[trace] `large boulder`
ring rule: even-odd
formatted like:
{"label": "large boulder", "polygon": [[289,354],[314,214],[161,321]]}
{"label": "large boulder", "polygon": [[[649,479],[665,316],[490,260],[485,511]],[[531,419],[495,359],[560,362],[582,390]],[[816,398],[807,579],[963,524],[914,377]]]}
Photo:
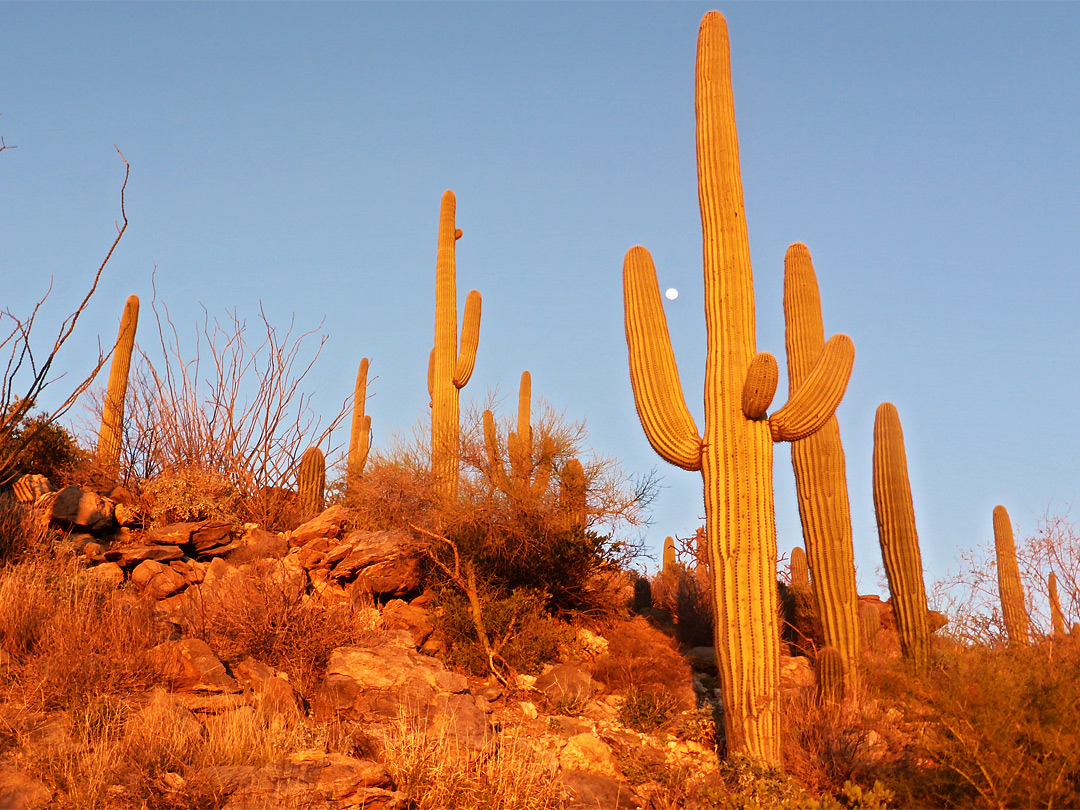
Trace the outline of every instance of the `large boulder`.
{"label": "large boulder", "polygon": [[72,485],[61,490],[52,497],[47,513],[49,521],[65,528],[81,528],[88,532],[96,534],[107,531],[115,526],[114,513],[114,503],[93,492],[87,492],[76,486]]}
{"label": "large boulder", "polygon": [[382,597],[399,597],[419,588],[422,572],[422,556],[411,535],[404,531],[371,532],[358,530],[350,533],[317,563],[329,571],[329,577],[343,583],[355,581],[374,595]]}
{"label": "large boulder", "polygon": [[405,794],[397,792],[387,771],[381,764],[340,754],[317,751],[307,751],[291,754],[255,770],[229,774],[231,793],[224,810],[259,810],[263,808],[316,810],[361,807],[367,810],[396,810],[405,806]]}
{"label": "large boulder", "polygon": [[175,641],[168,641],[158,645],[150,650],[151,660],[165,679],[177,690],[223,693],[239,692],[240,688],[208,645],[203,640],[187,638]]}

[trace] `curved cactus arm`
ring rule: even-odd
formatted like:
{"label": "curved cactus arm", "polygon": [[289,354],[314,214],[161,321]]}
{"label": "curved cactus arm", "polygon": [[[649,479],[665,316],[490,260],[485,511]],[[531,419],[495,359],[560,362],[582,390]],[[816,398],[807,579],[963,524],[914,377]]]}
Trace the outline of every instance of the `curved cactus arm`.
{"label": "curved cactus arm", "polygon": [[347,479],[361,474],[366,463],[370,445],[370,432],[371,418],[365,414],[367,381],[369,362],[369,358],[362,358],[359,366],[354,393],[354,402],[348,459]]}
{"label": "curved cactus arm", "polygon": [[701,469],[702,443],[695,423],[686,405],[671,344],[654,265],[646,248],[636,246],[627,252],[624,262],[623,276],[626,338],[628,347],[630,375],[639,418],[650,444],[663,459],[681,468],[695,471]]}
{"label": "curved cactus arm", "polygon": [[475,364],[479,338],[481,315],[481,294],[476,290],[472,290],[467,295],[464,312],[459,353],[453,376],[453,384],[459,389],[465,385],[472,375]]}
{"label": "curved cactus arm", "polygon": [[795,441],[811,435],[821,428],[835,412],[846,390],[854,362],[854,344],[849,336],[837,333],[826,343],[820,357],[805,381],[796,390],[786,404],[769,418],[770,430],[774,441]]}
{"label": "curved cactus arm", "polygon": [[765,416],[766,412],[774,397],[779,379],[778,365],[774,356],[767,352],[760,352],[754,358],[748,368],[742,396],[742,411],[749,420],[758,420]]}
{"label": "curved cactus arm", "polygon": [[429,396],[429,407],[432,407],[434,395],[434,375],[435,349],[433,348],[429,354],[429,360],[427,374],[427,385]]}

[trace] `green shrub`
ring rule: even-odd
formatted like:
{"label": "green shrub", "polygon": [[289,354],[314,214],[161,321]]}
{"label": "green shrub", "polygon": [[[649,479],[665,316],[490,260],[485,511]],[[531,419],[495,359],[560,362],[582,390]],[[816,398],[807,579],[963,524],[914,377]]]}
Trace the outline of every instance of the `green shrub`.
{"label": "green shrub", "polygon": [[671,694],[651,689],[642,689],[632,687],[626,691],[618,710],[619,720],[626,726],[640,732],[651,732],[659,728],[672,719],[677,708],[677,701]]}

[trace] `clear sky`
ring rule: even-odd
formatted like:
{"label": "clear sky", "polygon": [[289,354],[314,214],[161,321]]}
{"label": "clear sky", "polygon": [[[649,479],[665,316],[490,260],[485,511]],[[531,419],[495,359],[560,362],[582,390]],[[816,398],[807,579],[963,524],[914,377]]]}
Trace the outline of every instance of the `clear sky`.
{"label": "clear sky", "polygon": [[[696,30],[708,3],[300,3],[4,3],[0,8],[0,135],[17,148],[0,153],[0,259],[5,305],[22,312],[56,279],[45,320],[71,311],[112,239],[123,170],[114,143],[132,164],[127,203],[130,226],[62,366],[76,375],[115,334],[124,298],[137,292],[148,310],[154,265],[158,293],[182,329],[233,308],[253,321],[261,301],[273,322],[323,327],[330,338],[311,381],[317,407],[327,414],[351,392],[359,358],[371,357],[374,447],[427,413],[426,366],[433,335],[435,248],[440,194],[449,187],[458,194],[458,297],[475,287],[484,295],[480,350],[466,397],[481,401],[490,388],[513,396],[522,369],[532,372],[534,394],[588,423],[593,445],[638,473],[656,466],[664,479],[647,542],[656,554],[666,534],[690,535],[703,512],[700,476],[669,467],[652,452],[637,421],[626,365],[621,282],[622,255],[635,243],[651,249],[662,284],[682,294],[665,303],[687,399],[700,427],[705,344],[692,99]],[[736,108],[756,290],[758,346],[783,360],[782,263],[787,244],[803,240],[811,249],[821,286],[826,332],[852,335],[858,358],[839,416],[846,453],[861,590],[878,591],[879,554],[871,493],[872,425],[878,403],[893,401],[903,422],[923,558],[931,578],[946,573],[958,551],[992,537],[991,508],[1004,503],[1024,535],[1045,512],[1063,513],[1080,497],[1080,365],[1077,230],[1080,220],[1080,3],[734,3],[721,5],[731,31]],[[777,522],[781,552],[801,542],[788,447],[776,447]]]}

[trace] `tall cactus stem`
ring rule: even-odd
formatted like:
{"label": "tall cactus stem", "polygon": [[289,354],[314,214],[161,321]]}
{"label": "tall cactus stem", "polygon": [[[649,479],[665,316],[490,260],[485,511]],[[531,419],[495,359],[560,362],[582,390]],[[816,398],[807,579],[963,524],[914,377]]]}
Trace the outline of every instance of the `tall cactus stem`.
{"label": "tall cactus stem", "polygon": [[666,536],[663,548],[663,571],[671,573],[677,564],[677,557],[673,536]]}
{"label": "tall cactus stem", "polygon": [[718,12],[708,12],[700,25],[695,76],[695,101],[699,199],[701,211],[707,345],[704,392],[704,432],[700,435],[685,403],[651,255],[642,247],[632,247],[625,256],[623,273],[625,322],[631,380],[638,414],[650,445],[669,463],[703,474],[709,573],[713,580],[713,615],[728,751],[774,767],[780,767],[779,700],[779,630],[777,618],[776,543],[772,481],[773,442],[794,440],[814,433],[832,416],[844,393],[855,353],[850,339],[840,334],[830,340],[812,372],[783,408],[765,418],[769,388],[768,358],[759,358],[756,348],[754,299],[731,84],[730,51],[726,21]]}
{"label": "tall cactus stem", "polygon": [[1016,553],[1012,524],[1005,506],[999,505],[993,509],[993,523],[999,592],[1002,606],[1002,614],[1010,646],[1027,646],[1030,642],[1028,628],[1029,623]]}
{"label": "tall cactus stem", "polygon": [[862,602],[859,607],[859,621],[861,641],[861,645],[864,649],[875,650],[877,646],[877,641],[881,626],[880,613],[876,606],[867,602]]}
{"label": "tall cactus stem", "polygon": [[[813,575],[813,595],[826,646],[834,647],[844,659],[845,689],[853,692],[857,686],[859,659],[858,601],[851,520],[845,461],[838,420],[834,415],[813,435],[791,443],[791,454],[806,552]],[[789,383],[792,394],[803,385],[824,350],[825,340],[819,289],[809,250],[800,242],[789,247],[785,256],[784,296],[785,334]]]}
{"label": "tall cactus stem", "polygon": [[324,507],[325,477],[325,460],[322,451],[317,447],[310,447],[303,453],[297,469],[297,492],[298,502],[305,514],[309,515],[321,512]]}
{"label": "tall cactus stem", "polygon": [[797,546],[792,549],[789,564],[789,571],[791,586],[798,589],[809,591],[811,586],[809,569],[806,555],[802,547]]}
{"label": "tall cactus stem", "polygon": [[1051,620],[1053,633],[1054,637],[1059,639],[1064,637],[1066,633],[1064,616],[1061,607],[1058,591],[1056,573],[1050,572],[1048,576],[1048,590],[1051,613]]}
{"label": "tall cactus stem", "polygon": [[825,704],[834,705],[841,703],[845,693],[845,678],[844,669],[847,664],[842,654],[835,647],[826,646],[818,650],[815,660],[819,701]]}
{"label": "tall cactus stem", "polygon": [[369,358],[362,358],[358,371],[354,393],[354,403],[346,474],[347,490],[354,490],[366,464],[370,448],[371,417],[365,413],[366,403],[367,380],[369,365]]}
{"label": "tall cactus stem", "polygon": [[432,404],[432,470],[436,493],[444,500],[453,501],[457,498],[458,474],[460,459],[460,419],[459,390],[468,382],[475,365],[481,317],[481,296],[475,289],[468,294],[463,317],[460,346],[458,340],[455,245],[462,232],[455,227],[456,199],[454,193],[448,190],[442,196],[439,226],[436,283],[435,342],[429,361],[428,381]]}
{"label": "tall cactus stem", "polygon": [[922,672],[929,667],[930,639],[927,601],[902,429],[897,410],[892,403],[883,403],[878,407],[875,418],[873,452],[873,497],[880,544],[896,620],[902,655],[913,663],[916,670]]}
{"label": "tall cactus stem", "polygon": [[583,466],[578,458],[570,458],[563,465],[559,479],[559,493],[560,505],[572,530],[584,530],[587,524],[587,482]]}
{"label": "tall cactus stem", "polygon": [[97,448],[97,461],[102,470],[115,477],[119,471],[123,432],[124,410],[139,311],[139,297],[133,294],[129,296],[125,304],[112,360],[99,433]]}

